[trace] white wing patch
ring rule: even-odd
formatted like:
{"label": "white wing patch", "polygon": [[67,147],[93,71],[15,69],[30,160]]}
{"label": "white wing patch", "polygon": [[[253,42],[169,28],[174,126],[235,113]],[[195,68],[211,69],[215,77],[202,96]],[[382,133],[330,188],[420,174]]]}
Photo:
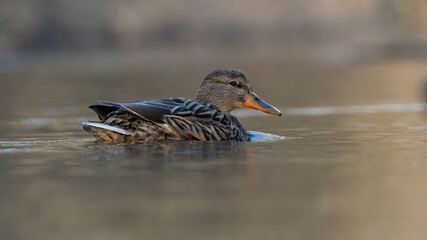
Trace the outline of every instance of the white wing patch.
{"label": "white wing patch", "polygon": [[83,122],[82,124],[86,126],[90,126],[92,127],[99,128],[107,130],[118,133],[125,135],[132,135],[132,134],[124,130],[117,127],[111,126],[103,123],[93,122]]}

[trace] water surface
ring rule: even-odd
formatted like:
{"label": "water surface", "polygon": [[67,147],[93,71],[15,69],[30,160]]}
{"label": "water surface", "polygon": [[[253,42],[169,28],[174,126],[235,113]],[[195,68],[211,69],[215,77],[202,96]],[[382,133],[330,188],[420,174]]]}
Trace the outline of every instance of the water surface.
{"label": "water surface", "polygon": [[[137,144],[100,145],[89,135],[80,129],[80,121],[95,119],[95,115],[86,109],[90,99],[86,95],[69,102],[67,93],[56,100],[41,97],[29,104],[23,97],[28,94],[35,94],[28,89],[1,97],[16,100],[4,105],[12,117],[1,116],[0,121],[0,239],[283,239],[337,239],[427,239],[427,112],[421,96],[412,96],[419,89],[403,88],[401,93],[393,95],[401,82],[394,80],[388,85],[376,78],[394,70],[379,66],[350,73],[363,75],[372,79],[372,85],[347,77],[348,84],[354,87],[348,98],[342,97],[349,86],[329,83],[338,94],[332,94],[325,86],[309,105],[309,99],[296,98],[293,102],[284,101],[300,87],[283,83],[283,95],[276,95],[276,90],[264,88],[258,82],[259,95],[284,111],[283,118],[261,115],[252,110],[237,112],[249,130],[275,134],[285,139],[258,138],[251,142],[177,142]],[[107,83],[102,90],[98,99],[106,99],[116,85]],[[54,96],[65,90],[61,84],[50,88],[41,87],[42,91],[52,90]],[[15,83],[10,82],[10,89],[18,89],[25,80],[20,79]],[[377,89],[379,96],[371,94],[367,85]],[[119,97],[129,101],[138,95],[124,96]],[[78,89],[82,82],[67,83]],[[95,87],[86,85],[86,90],[95,91]],[[364,95],[366,102],[360,101],[359,95]],[[416,86],[414,79],[408,86]]]}

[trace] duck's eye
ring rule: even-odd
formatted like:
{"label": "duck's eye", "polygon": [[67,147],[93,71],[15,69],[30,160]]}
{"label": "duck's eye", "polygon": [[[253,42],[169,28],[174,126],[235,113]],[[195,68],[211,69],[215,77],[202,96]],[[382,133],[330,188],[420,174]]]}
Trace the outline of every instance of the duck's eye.
{"label": "duck's eye", "polygon": [[232,81],[228,83],[233,86],[237,86],[237,82],[236,81]]}

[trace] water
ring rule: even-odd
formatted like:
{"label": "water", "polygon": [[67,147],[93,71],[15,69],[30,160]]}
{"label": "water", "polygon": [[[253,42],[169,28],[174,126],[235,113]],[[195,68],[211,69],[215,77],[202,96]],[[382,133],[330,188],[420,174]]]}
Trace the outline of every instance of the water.
{"label": "water", "polygon": [[[51,91],[54,101],[37,91],[25,88],[19,93],[2,95],[3,99],[14,100],[2,105],[11,115],[0,117],[0,239],[329,239],[427,239],[427,113],[421,95],[415,95],[415,80],[402,83],[407,88],[400,88],[390,73],[397,70],[376,65],[357,71],[350,70],[348,77],[361,74],[373,81],[366,85],[351,79],[344,85],[323,81],[340,94],[331,95],[328,88],[320,89],[311,105],[307,104],[310,99],[297,97],[293,91],[303,86],[289,84],[280,95],[273,94],[277,91],[253,84],[259,95],[284,111],[284,117],[267,116],[251,110],[236,112],[248,129],[253,130],[254,142],[176,142],[141,144],[100,145],[95,142],[93,137],[80,130],[80,122],[96,117],[85,107],[93,102],[84,92],[94,92],[94,87],[80,88],[83,81],[67,82],[71,87],[64,89],[62,85],[44,86],[38,91]],[[139,95],[107,97],[118,85],[108,82],[101,93],[95,93],[94,99],[135,98]],[[16,90],[23,82],[33,85],[43,80],[26,81],[20,78],[9,87]],[[391,79],[389,85],[377,80],[378,75],[388,75]],[[348,88],[348,84],[353,87],[349,99],[340,93]],[[25,99],[26,95],[41,95],[29,104]],[[416,68],[409,72],[427,73],[425,68]],[[370,95],[368,86],[377,89],[378,95]],[[293,102],[285,102],[288,95],[295,96]],[[269,133],[285,137],[279,138],[261,133]],[[81,92],[74,100],[69,96]],[[346,81],[344,76],[340,74],[340,81]],[[421,76],[416,83],[422,83]],[[306,86],[310,95],[312,90]]]}

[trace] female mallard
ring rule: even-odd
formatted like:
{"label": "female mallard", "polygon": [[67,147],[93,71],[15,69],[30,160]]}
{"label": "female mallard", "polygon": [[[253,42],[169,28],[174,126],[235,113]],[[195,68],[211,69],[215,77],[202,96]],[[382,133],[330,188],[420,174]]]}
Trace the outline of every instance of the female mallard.
{"label": "female mallard", "polygon": [[244,107],[253,108],[274,115],[281,115],[279,110],[260,99],[253,91],[245,74],[239,70],[230,68],[220,68],[207,75],[203,81],[198,91],[196,100],[190,100],[182,98],[167,98],[129,103],[119,103],[103,101],[89,107],[96,112],[101,122],[83,122],[83,129],[91,133],[99,140],[113,142],[141,142],[159,140],[193,140],[206,141],[213,140],[217,141],[228,140],[245,141],[249,140],[247,131],[240,121],[230,113],[234,109]]}

